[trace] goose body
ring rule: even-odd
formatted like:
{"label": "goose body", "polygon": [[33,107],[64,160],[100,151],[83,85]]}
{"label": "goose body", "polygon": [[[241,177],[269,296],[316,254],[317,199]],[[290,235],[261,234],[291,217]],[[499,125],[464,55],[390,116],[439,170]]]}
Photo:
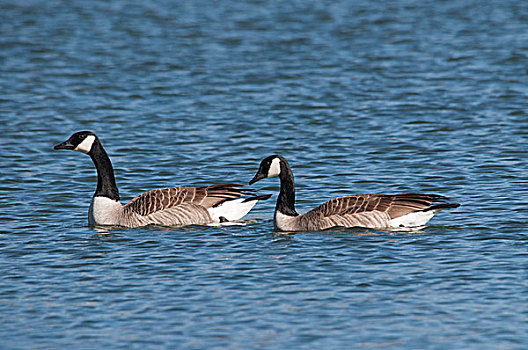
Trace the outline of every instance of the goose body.
{"label": "goose body", "polygon": [[139,227],[149,225],[172,226],[182,226],[196,224],[200,225],[241,219],[251,210],[258,200],[268,199],[271,195],[253,196],[246,196],[247,191],[241,190],[242,185],[230,183],[199,187],[176,187],[157,189],[146,192],[134,198],[125,205],[121,204],[111,162],[99,139],[92,131],[81,131],[74,134],[66,141],[55,146],[54,149],[68,149],[87,154],[91,157],[97,171],[97,187],[89,208],[88,221],[90,225],[105,225],[129,227]]}
{"label": "goose body", "polygon": [[317,231],[339,226],[341,227],[386,228],[419,227],[425,225],[434,215],[443,209],[459,207],[459,203],[448,203],[448,197],[433,194],[405,193],[392,195],[382,194],[359,194],[334,198],[303,214],[298,214],[295,209],[295,188],[293,174],[289,165],[284,157],[277,155],[266,157],[261,163],[259,169],[254,177],[249,183],[252,184],[261,179],[278,176],[281,185],[274,216],[274,225],[276,229],[284,231]]}

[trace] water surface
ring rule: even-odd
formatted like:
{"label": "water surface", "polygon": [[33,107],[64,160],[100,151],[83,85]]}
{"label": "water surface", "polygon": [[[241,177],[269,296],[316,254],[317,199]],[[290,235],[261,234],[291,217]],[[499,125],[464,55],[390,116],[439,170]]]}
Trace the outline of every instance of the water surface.
{"label": "water surface", "polygon": [[[51,348],[344,348],[523,349],[528,342],[527,184],[528,4],[520,1],[350,1],[330,2],[156,1],[3,1],[0,5],[0,235],[0,289],[1,347],[6,349]],[[426,228],[416,232],[386,232],[356,229],[282,235],[272,230],[272,214],[276,197],[258,204],[245,226],[119,229],[105,235],[87,225],[87,209],[96,184],[91,159],[79,153],[52,151],[52,146],[84,128],[98,133],[112,160],[123,201],[156,187],[250,181],[263,157],[277,153],[289,159],[297,179],[297,208],[301,213],[335,196],[355,193],[420,191],[448,195],[463,206],[435,217]],[[272,178],[255,184],[264,193],[277,193],[278,181]]]}

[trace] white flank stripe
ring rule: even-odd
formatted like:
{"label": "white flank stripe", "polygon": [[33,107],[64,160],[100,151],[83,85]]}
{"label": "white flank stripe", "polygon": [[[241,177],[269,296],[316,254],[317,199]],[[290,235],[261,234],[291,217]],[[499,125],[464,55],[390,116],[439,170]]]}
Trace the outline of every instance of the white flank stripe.
{"label": "white flank stripe", "polygon": [[417,227],[425,225],[435,214],[436,212],[432,210],[427,211],[423,211],[413,212],[403,216],[390,220],[389,223],[390,227]]}
{"label": "white flank stripe", "polygon": [[220,217],[223,217],[229,221],[238,220],[245,216],[253,207],[259,201],[255,200],[244,202],[245,198],[238,198],[238,199],[226,201],[219,206],[210,208],[208,210],[213,222],[220,222]]}

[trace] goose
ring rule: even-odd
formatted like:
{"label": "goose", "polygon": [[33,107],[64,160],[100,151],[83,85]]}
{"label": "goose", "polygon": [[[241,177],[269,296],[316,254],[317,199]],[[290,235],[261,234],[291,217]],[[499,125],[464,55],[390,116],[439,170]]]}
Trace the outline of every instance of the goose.
{"label": "goose", "polygon": [[345,196],[332,199],[303,214],[298,214],[295,209],[295,192],[294,177],[289,164],[285,158],[279,155],[272,155],[262,160],[257,173],[249,183],[250,185],[264,178],[279,177],[280,181],[280,191],[277,201],[274,216],[274,225],[277,230],[284,231],[319,231],[334,227],[355,227],[384,229],[389,228],[408,228],[424,226],[435,214],[444,209],[460,207],[460,203],[448,203],[448,198],[440,195],[415,193],[404,193],[392,195],[382,194],[361,194]]}
{"label": "goose", "polygon": [[239,189],[244,185],[227,183],[200,187],[176,187],[155,189],[144,193],[134,198],[124,205],[121,204],[112,164],[99,138],[92,131],[79,131],[70,136],[67,140],[54,146],[55,150],[62,149],[73,150],[89,155],[94,163],[97,173],[97,187],[89,208],[88,217],[88,223],[92,226],[106,225],[132,228],[150,225],[169,226],[182,226],[196,224],[201,225],[227,222],[240,219],[246,215],[258,201],[268,199],[272,195],[245,196],[249,190]]}

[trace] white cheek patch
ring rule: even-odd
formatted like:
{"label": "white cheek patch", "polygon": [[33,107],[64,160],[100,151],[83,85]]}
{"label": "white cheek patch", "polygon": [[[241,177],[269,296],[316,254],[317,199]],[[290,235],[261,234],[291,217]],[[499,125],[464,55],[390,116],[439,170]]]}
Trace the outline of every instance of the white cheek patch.
{"label": "white cheek patch", "polygon": [[267,177],[271,177],[278,176],[280,173],[280,159],[278,158],[274,158],[271,164],[268,172]]}
{"label": "white cheek patch", "polygon": [[89,153],[95,140],[95,136],[93,135],[89,135],[73,150],[78,151],[84,153]]}

